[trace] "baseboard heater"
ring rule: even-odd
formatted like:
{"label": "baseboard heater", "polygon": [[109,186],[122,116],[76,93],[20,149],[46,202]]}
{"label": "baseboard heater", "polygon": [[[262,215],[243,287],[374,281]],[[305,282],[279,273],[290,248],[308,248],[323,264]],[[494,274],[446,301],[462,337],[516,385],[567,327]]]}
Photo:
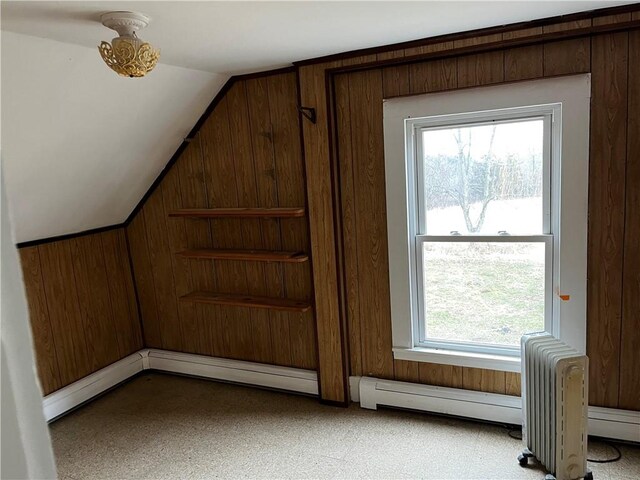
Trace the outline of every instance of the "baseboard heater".
{"label": "baseboard heater", "polygon": [[216,380],[317,396],[318,392],[317,374],[315,371],[221,358],[153,349],[143,349],[44,397],[43,406],[46,421],[52,421],[145,370],[150,370],[187,375]]}
{"label": "baseboard heater", "polygon": [[[143,349],[125,358],[44,397],[43,408],[47,421],[52,421],[143,371],[148,370],[180,374],[267,388],[314,396],[318,396],[318,379],[315,371],[153,349]],[[521,401],[519,397],[379,379],[368,377],[350,377],[351,401],[360,402],[362,408],[375,409],[379,406],[397,407],[517,425],[521,424]],[[589,407],[589,431],[592,435],[640,443],[640,412],[596,407]]]}
{"label": "baseboard heater", "polygon": [[[366,377],[350,377],[351,399],[360,403],[360,407],[375,410],[379,406],[393,407],[482,420],[513,425],[522,425],[522,402],[520,397],[461,389],[441,387]],[[588,431],[589,435],[640,443],[640,412],[590,406],[588,410]]]}

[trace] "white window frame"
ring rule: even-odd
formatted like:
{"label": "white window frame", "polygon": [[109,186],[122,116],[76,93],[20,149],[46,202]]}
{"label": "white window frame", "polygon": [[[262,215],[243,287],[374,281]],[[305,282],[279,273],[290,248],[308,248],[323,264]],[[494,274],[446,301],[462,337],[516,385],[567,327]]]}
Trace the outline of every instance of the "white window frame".
{"label": "white window frame", "polygon": [[[419,205],[416,170],[420,156],[415,138],[423,128],[517,119],[527,117],[547,117],[549,130],[545,136],[545,182],[551,177],[551,183],[543,186],[543,235],[518,236],[518,241],[544,241],[546,245],[545,329],[583,353],[586,349],[586,274],[590,75],[585,74],[384,100],[384,113],[386,187],[391,303],[394,358],[400,359],[514,371],[520,371],[520,349],[447,342],[421,342],[421,293],[418,271],[420,231]],[[470,236],[429,236],[429,240],[452,241],[470,241]],[[562,301],[559,295],[570,295],[569,301]],[[491,241],[501,241],[500,236],[491,237]]]}

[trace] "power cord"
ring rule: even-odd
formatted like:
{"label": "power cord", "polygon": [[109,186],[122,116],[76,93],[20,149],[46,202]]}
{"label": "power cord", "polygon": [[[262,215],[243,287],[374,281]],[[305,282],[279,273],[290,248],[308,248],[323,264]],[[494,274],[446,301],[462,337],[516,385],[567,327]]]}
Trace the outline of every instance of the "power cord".
{"label": "power cord", "polygon": [[[614,450],[616,454],[614,457],[603,459],[593,459],[587,458],[588,462],[596,463],[600,464],[611,463],[619,461],[622,457],[621,450],[617,446],[612,443],[605,441],[600,442]],[[516,429],[506,426],[508,436],[514,439],[518,440],[522,440],[522,433],[521,429]]]}
{"label": "power cord", "polygon": [[616,456],[611,458],[605,459],[591,459],[587,458],[588,463],[589,462],[602,464],[607,463],[611,463],[619,461],[622,458],[622,454],[619,448],[615,445],[605,441],[601,442],[612,449],[616,452]]}
{"label": "power cord", "polygon": [[509,429],[508,432],[508,436],[514,439],[518,440],[522,440],[522,431],[519,429]]}

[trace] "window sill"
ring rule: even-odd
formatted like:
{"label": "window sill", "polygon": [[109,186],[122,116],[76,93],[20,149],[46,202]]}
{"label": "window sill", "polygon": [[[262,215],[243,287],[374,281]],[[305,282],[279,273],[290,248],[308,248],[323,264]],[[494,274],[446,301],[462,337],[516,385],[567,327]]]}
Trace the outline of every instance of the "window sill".
{"label": "window sill", "polygon": [[520,373],[521,369],[520,357],[466,352],[415,347],[413,348],[404,348],[394,347],[393,350],[394,359],[450,365],[514,372]]}

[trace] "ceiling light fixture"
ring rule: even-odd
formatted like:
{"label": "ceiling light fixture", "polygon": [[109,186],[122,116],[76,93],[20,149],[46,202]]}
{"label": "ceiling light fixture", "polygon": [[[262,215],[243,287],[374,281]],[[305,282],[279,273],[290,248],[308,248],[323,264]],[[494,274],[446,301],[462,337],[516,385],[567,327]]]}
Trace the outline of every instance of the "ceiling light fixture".
{"label": "ceiling light fixture", "polygon": [[143,77],[155,67],[161,53],[150,44],[142,41],[135,33],[149,24],[150,18],[140,13],[134,12],[118,11],[106,13],[101,16],[101,21],[103,25],[118,32],[119,36],[113,39],[111,44],[104,41],[97,47],[105,63],[119,75],[129,77]]}

